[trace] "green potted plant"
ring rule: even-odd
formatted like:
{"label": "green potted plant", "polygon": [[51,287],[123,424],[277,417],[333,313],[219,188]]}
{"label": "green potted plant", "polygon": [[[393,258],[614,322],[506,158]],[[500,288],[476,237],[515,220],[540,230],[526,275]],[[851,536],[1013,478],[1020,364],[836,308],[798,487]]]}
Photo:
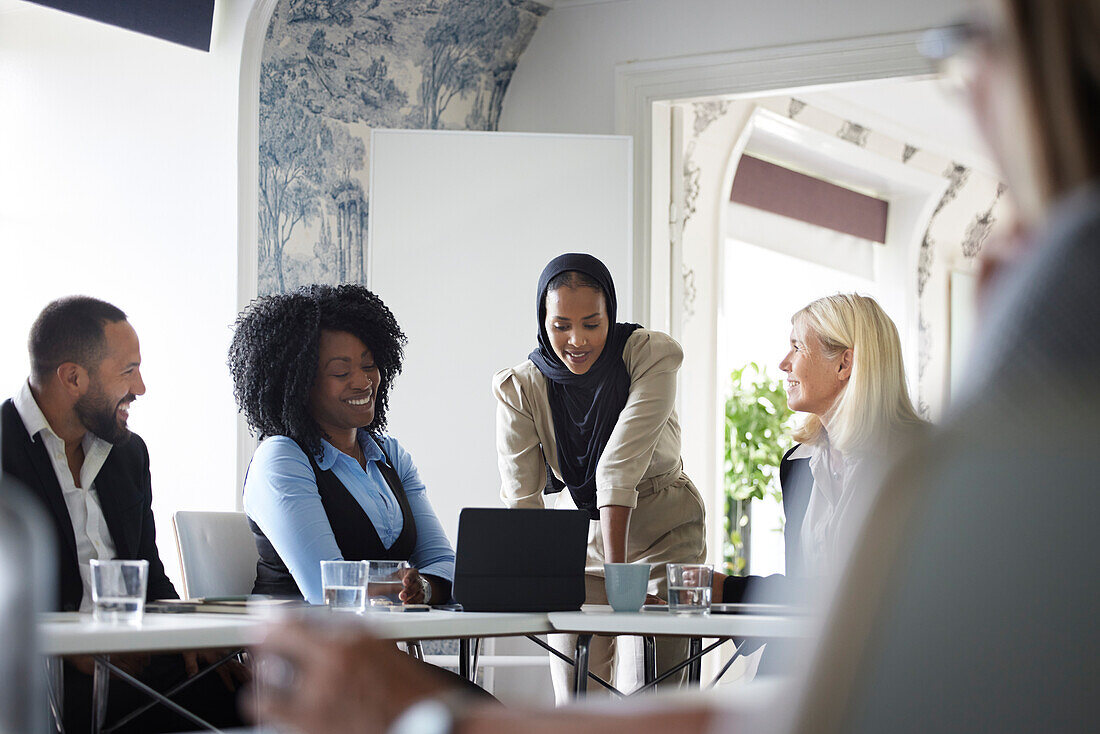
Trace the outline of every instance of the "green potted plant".
{"label": "green potted plant", "polygon": [[793,413],[787,406],[785,390],[780,380],[771,378],[757,363],[750,363],[730,374],[730,393],[725,404],[724,439],[725,536],[723,554],[726,574],[741,574],[748,566],[751,527],[749,508],[752,499],[762,499],[768,494],[780,500],[778,470],[783,454],[790,444],[790,424]]}

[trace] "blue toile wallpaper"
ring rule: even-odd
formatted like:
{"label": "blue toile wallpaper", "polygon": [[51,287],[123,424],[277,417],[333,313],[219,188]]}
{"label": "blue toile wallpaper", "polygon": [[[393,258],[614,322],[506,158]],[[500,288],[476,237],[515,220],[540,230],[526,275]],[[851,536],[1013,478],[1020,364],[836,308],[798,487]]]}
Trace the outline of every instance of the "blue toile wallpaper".
{"label": "blue toile wallpaper", "polygon": [[260,84],[258,293],[283,292],[308,283],[366,282],[367,158],[371,127],[496,130],[504,97],[517,62],[549,7],[533,0],[283,0],[276,8],[265,39]]}

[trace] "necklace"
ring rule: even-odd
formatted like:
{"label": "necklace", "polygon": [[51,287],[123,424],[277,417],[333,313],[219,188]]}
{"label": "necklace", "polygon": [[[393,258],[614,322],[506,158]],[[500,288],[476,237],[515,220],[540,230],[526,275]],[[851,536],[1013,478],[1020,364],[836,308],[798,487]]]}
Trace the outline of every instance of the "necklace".
{"label": "necklace", "polygon": [[364,450],[356,438],[351,450],[347,451],[341,451],[355,460],[364,470],[366,461]]}

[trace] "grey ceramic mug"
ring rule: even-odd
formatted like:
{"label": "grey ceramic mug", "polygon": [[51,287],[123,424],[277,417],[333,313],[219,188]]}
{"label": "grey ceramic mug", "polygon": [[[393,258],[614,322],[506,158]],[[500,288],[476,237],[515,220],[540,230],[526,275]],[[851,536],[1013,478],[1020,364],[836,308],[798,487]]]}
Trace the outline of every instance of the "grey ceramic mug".
{"label": "grey ceramic mug", "polygon": [[651,568],[651,564],[641,563],[604,563],[605,587],[608,600],[613,609],[617,612],[638,612],[642,607],[646,598]]}

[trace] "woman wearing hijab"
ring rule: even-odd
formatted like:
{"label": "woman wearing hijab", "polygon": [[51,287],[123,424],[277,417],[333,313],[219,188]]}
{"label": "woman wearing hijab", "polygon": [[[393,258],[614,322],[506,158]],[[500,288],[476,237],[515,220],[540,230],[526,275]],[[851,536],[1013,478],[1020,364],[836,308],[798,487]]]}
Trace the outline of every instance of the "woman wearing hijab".
{"label": "woman wearing hijab", "polygon": [[[495,374],[492,387],[497,400],[497,447],[503,502],[514,508],[543,508],[543,495],[566,491],[556,505],[587,510],[592,520],[586,568],[586,598],[589,603],[607,603],[603,582],[603,562],[652,562],[650,594],[666,595],[665,562],[703,563],[706,553],[703,500],[681,466],[679,425],[675,411],[676,376],[683,358],[681,347],[668,335],[618,321],[615,287],[606,266],[590,254],[564,254],[551,261],[540,275],[537,294],[537,347],[523,363]],[[593,638],[590,654],[590,670],[606,680],[612,679],[615,638]],[[686,641],[676,639],[658,640],[658,667],[683,657]],[[570,674],[566,666],[553,666],[552,673],[559,701],[568,696]],[[571,652],[576,641],[570,635],[551,635],[553,646]]]}

